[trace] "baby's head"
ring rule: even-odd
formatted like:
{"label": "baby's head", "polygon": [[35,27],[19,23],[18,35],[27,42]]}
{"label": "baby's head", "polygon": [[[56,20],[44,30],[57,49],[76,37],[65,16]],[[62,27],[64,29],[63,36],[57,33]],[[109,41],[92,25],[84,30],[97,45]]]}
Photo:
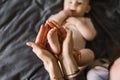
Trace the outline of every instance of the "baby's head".
{"label": "baby's head", "polygon": [[91,0],[64,0],[64,10],[70,10],[72,12],[72,16],[81,17],[83,16],[90,11],[91,8],[89,2]]}

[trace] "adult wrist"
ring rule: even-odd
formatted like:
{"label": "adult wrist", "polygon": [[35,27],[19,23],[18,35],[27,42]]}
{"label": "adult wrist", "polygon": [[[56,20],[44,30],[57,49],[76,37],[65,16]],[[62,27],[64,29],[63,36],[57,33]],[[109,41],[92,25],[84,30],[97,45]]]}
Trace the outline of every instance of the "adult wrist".
{"label": "adult wrist", "polygon": [[64,80],[61,70],[57,62],[56,60],[56,62],[52,62],[50,66],[47,67],[50,67],[49,73],[50,77],[50,80]]}
{"label": "adult wrist", "polygon": [[80,70],[77,71],[72,74],[66,75],[65,76],[65,80],[79,80],[80,78]]}
{"label": "adult wrist", "polygon": [[[71,55],[66,55],[68,56],[64,57],[63,58],[61,61],[61,67],[62,65],[64,75],[67,75],[77,73],[75,72],[79,70],[79,69],[77,64],[73,56]],[[68,66],[69,64],[69,68]],[[66,57],[67,57],[67,58],[66,59]]]}

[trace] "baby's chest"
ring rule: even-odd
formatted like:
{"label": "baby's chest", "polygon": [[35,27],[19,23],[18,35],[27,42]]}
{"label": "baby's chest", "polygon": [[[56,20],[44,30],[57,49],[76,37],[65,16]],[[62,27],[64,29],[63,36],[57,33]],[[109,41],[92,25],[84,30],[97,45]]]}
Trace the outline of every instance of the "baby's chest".
{"label": "baby's chest", "polygon": [[74,49],[79,50],[85,47],[86,41],[78,30],[74,24],[69,24],[67,23],[63,26],[66,28],[72,31],[72,35],[74,47]]}

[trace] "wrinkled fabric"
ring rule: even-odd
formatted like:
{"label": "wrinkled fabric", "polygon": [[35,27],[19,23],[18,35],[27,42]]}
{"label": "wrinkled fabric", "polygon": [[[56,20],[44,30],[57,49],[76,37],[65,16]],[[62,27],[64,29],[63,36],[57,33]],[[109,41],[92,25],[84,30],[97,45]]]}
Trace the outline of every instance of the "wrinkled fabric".
{"label": "wrinkled fabric", "polygon": [[88,72],[87,79],[88,80],[109,80],[109,72],[106,68],[98,66],[96,66],[96,67],[92,69]]}
{"label": "wrinkled fabric", "polygon": [[[36,56],[32,51],[31,47],[26,46],[26,42],[29,41],[35,41],[36,36],[39,30],[41,24],[45,23],[46,19],[51,15],[61,10],[63,5],[63,0],[0,0],[0,80],[49,80],[49,76],[43,65],[42,61],[36,57]],[[111,57],[114,46],[118,44],[120,40],[120,36],[119,38],[120,32],[120,0],[91,0],[92,9],[89,15],[92,20],[95,27],[97,31],[97,36],[93,41],[89,42],[88,41],[87,47],[92,49],[95,53],[95,55],[96,59],[106,57],[104,58],[109,58]]]}

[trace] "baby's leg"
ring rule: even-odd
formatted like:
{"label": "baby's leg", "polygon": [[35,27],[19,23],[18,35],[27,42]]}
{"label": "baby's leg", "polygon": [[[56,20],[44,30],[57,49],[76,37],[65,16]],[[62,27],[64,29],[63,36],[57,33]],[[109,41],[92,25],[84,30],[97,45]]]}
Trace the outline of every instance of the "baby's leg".
{"label": "baby's leg", "polygon": [[48,41],[49,44],[51,49],[54,54],[59,54],[60,52],[60,43],[59,43],[57,29],[56,28],[52,28],[48,33],[47,37]]}
{"label": "baby's leg", "polygon": [[77,58],[75,58],[79,66],[84,66],[88,64],[94,60],[94,52],[92,50],[88,49],[82,49],[78,51],[76,55],[75,53],[75,57]]}

